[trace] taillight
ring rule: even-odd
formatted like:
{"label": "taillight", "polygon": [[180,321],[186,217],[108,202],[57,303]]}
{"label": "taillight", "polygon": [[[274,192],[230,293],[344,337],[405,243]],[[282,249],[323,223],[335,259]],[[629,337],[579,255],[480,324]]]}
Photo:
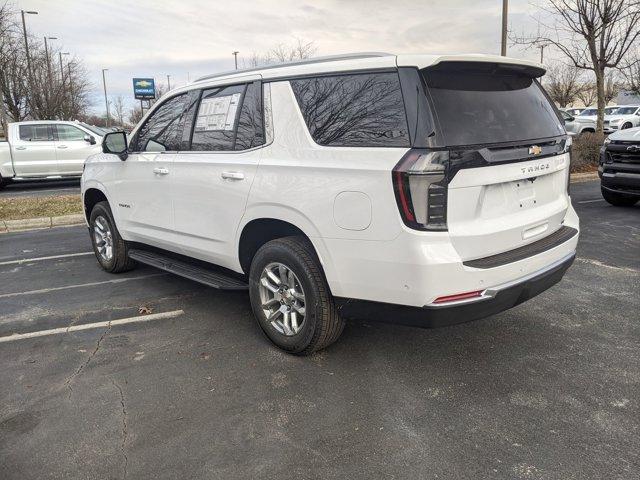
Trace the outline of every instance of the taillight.
{"label": "taillight", "polygon": [[571,171],[572,149],[572,137],[568,135],[564,141],[564,147],[563,152],[569,154],[569,159],[567,167],[567,188],[566,186],[567,193],[570,197],[570,175]]}
{"label": "taillight", "polygon": [[422,230],[446,231],[447,227],[447,180],[446,176],[449,159],[449,152],[444,150],[433,151],[418,149],[411,149],[394,168],[392,172],[393,185],[399,210],[404,223],[411,228]]}

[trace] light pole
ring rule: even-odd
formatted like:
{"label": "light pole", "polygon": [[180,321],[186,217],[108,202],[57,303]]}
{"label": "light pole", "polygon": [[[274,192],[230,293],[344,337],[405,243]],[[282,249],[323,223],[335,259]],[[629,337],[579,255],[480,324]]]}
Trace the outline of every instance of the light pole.
{"label": "light pole", "polygon": [[502,26],[501,49],[501,56],[506,56],[507,52],[507,32],[508,10],[508,0],[503,0],[502,15]]}
{"label": "light pole", "polygon": [[74,105],[73,86],[72,81],[71,66],[72,62],[67,63],[68,71],[69,84],[70,92],[70,116],[74,114]]}
{"label": "light pole", "polygon": [[168,88],[167,89],[168,91],[171,90],[170,79],[170,75],[166,74],[168,75],[166,75]]}
{"label": "light pole", "polygon": [[544,60],[544,50],[546,46],[547,45],[542,44],[538,47],[540,50],[540,63],[542,64]]}
{"label": "light pole", "polygon": [[59,60],[61,76],[62,86],[64,90],[64,84],[65,82],[64,77],[64,73],[62,57],[64,55],[69,55],[69,52],[59,52]]}
{"label": "light pole", "polygon": [[235,67],[236,71],[238,69],[237,56],[239,52],[240,51],[233,51],[232,54],[234,55]]}
{"label": "light pole", "polygon": [[49,37],[45,36],[44,39],[45,52],[47,63],[47,65],[49,80],[51,82],[52,75],[50,57],[48,47],[48,40],[55,40],[58,38],[56,37]]}
{"label": "light pole", "polygon": [[29,14],[34,15],[39,13],[36,11],[27,11],[21,10],[21,14],[23,29],[24,38],[26,55],[27,62],[28,78],[32,81],[31,63],[30,58],[28,42],[26,25],[25,18],[25,14]]}
{"label": "light pole", "polygon": [[102,69],[103,83],[106,111],[106,127],[108,128],[110,125],[109,108],[107,94],[106,85],[106,81],[105,72],[109,70],[107,69]]}

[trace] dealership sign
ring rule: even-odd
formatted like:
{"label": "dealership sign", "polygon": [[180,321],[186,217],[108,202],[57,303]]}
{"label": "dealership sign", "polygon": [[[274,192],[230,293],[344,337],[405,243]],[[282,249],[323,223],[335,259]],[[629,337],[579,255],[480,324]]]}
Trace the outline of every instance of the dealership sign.
{"label": "dealership sign", "polygon": [[133,86],[135,99],[144,100],[148,100],[155,99],[155,84],[153,78],[133,78]]}

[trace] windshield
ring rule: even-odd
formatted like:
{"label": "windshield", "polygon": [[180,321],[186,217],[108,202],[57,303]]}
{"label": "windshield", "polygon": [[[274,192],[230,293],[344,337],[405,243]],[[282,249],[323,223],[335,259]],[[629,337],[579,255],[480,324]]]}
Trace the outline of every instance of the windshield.
{"label": "windshield", "polygon": [[617,114],[619,109],[617,108],[619,107],[608,107],[604,109],[605,116],[606,115],[611,115],[615,113]]}
{"label": "windshield", "polygon": [[616,110],[615,114],[618,115],[630,115],[635,114],[638,109],[638,107],[621,107]]}
{"label": "windshield", "polygon": [[480,65],[475,64],[472,68],[448,68],[444,66],[423,70],[423,75],[429,90],[443,135],[445,144],[458,146],[507,142],[545,138],[566,134],[557,113],[535,79],[511,70],[496,70],[495,64]]}
{"label": "windshield", "polygon": [[83,122],[80,122],[80,126],[81,125],[85,128],[100,136],[104,136],[107,132],[102,129],[99,127],[87,124]]}
{"label": "windshield", "polygon": [[597,115],[597,109],[584,109],[580,114],[580,116],[593,116]]}

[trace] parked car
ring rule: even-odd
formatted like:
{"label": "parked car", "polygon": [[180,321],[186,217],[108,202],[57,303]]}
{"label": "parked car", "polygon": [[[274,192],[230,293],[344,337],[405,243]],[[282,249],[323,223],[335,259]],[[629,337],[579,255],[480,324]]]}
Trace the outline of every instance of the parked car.
{"label": "parked car", "polygon": [[580,114],[584,109],[584,107],[571,107],[569,108],[561,109],[561,111],[563,111],[569,114],[574,117]]}
{"label": "parked car", "polygon": [[109,133],[103,140],[104,153],[88,158],[82,180],[83,203],[97,261],[107,272],[123,272],[142,262],[221,289],[247,290],[258,323],[275,345],[294,354],[306,354],[331,344],[342,333],[344,318],[363,317],[431,327],[468,321],[500,312],[535,296],[559,281],[574,259],[580,225],[568,194],[570,137],[537,80],[545,72],[540,64],[498,56],[361,54],[318,59],[204,77],[187,86],[172,90],[154,105],[128,139],[124,133]]}
{"label": "parked car", "polygon": [[604,129],[605,133],[611,133],[618,130],[627,129],[640,126],[640,105],[626,105],[624,106],[618,106],[615,111],[615,112],[606,116],[604,122]]}
{"label": "parked car", "polygon": [[8,124],[8,134],[5,141],[0,141],[0,188],[12,181],[58,178],[65,177],[81,177],[84,161],[89,156],[101,151],[102,135],[87,124],[76,122],[54,121],[26,121]]}
{"label": "parked car", "polygon": [[573,116],[567,112],[561,110],[560,112],[563,118],[566,131],[569,135],[574,136],[589,132],[590,133],[594,133],[596,129],[596,121],[589,118],[582,118],[578,116]]}
{"label": "parked car", "polygon": [[[597,121],[597,107],[587,107],[577,116],[581,119],[586,119],[594,121]],[[614,114],[618,108],[617,106],[610,106],[605,108],[604,112],[605,118],[610,115]]]}
{"label": "parked car", "polygon": [[603,197],[607,202],[615,206],[631,206],[640,200],[640,128],[630,128],[614,132],[606,138],[601,152],[598,171],[601,181],[601,189]]}

